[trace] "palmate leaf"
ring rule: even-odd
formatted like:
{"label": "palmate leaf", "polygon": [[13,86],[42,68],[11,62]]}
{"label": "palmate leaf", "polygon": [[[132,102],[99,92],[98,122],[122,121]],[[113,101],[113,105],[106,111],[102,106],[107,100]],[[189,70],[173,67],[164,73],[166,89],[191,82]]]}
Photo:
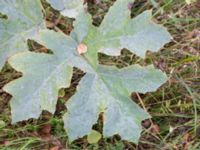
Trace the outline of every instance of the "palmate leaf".
{"label": "palmate leaf", "polygon": [[0,70],[1,70],[4,64],[9,57],[18,52],[25,51],[28,49],[27,44],[27,39],[32,37],[39,32],[37,31],[45,28],[42,11],[42,6],[40,2],[40,0],[1,0],[0,5],[0,12],[3,14],[7,15],[7,19],[0,19],[0,44],[1,42],[0,49]]}
{"label": "palmate leaf", "polygon": [[[12,82],[5,86],[3,89],[13,95],[11,102],[12,114],[12,118],[13,122],[24,120],[30,118],[37,118],[40,114],[42,110],[47,110],[53,113],[55,108],[58,90],[62,87],[67,87],[71,78],[72,72],[72,67],[76,67],[87,73],[81,80],[77,89],[77,92],[66,104],[68,111],[63,117],[67,133],[71,141],[91,133],[92,127],[97,121],[99,114],[103,112],[104,118],[104,124],[103,133],[104,137],[109,137],[118,133],[123,139],[137,143],[141,130],[141,121],[151,116],[130,99],[131,92],[135,92],[144,93],[154,91],[164,83],[167,79],[166,75],[152,66],[143,67],[136,65],[121,69],[115,67],[99,65],[98,60],[98,52],[102,52],[113,55],[118,55],[121,48],[129,48],[139,56],[143,56],[149,49],[153,51],[160,49],[166,43],[171,39],[170,34],[161,26],[150,22],[150,12],[148,11],[143,13],[134,19],[130,19],[130,13],[126,7],[130,0],[118,0],[111,8],[99,28],[92,25],[92,20],[90,15],[84,11],[78,14],[74,23],[74,29],[69,37],[63,33],[46,30],[40,31],[34,40],[43,45],[48,49],[52,50],[53,54],[40,54],[32,52],[25,52],[14,56],[8,61],[12,66],[23,73],[23,77]],[[84,44],[87,48],[87,52],[81,55],[78,53],[77,48],[80,44]],[[139,28],[138,22],[140,23],[143,28]]]}
{"label": "palmate leaf", "polygon": [[166,81],[166,76],[161,72],[155,69],[151,66],[145,67],[143,68],[137,65],[133,66],[120,70],[116,68],[103,66],[100,65],[98,69],[95,74],[88,73],[83,78],[80,83],[76,94],[69,100],[67,104],[68,112],[64,117],[65,127],[69,136],[70,140],[74,140],[90,133],[93,125],[97,122],[98,117],[101,112],[104,112],[104,126],[103,133],[104,137],[109,137],[113,135],[117,134],[121,135],[122,139],[129,140],[127,141],[137,142],[141,131],[141,121],[145,119],[150,117],[147,113],[137,106],[129,97],[130,93],[132,93],[128,91],[135,91],[144,93],[147,91],[153,91],[156,89]]}
{"label": "palmate leaf", "polygon": [[[77,93],[71,98],[67,104],[68,112],[63,118],[65,122],[65,127],[71,141],[79,137],[81,137],[90,133],[93,125],[97,121],[99,113],[104,112],[105,116],[104,136],[108,137],[118,133],[123,137],[121,138],[131,141],[137,142],[141,129],[140,122],[150,116],[140,108],[128,97],[132,91],[144,93],[148,91],[154,91],[167,80],[166,75],[160,71],[153,68],[153,66],[143,67],[136,65],[121,69],[113,67],[98,65],[96,71],[93,66],[93,65],[88,62],[87,58],[80,55],[76,52],[76,47],[79,44],[69,47],[66,41],[69,37],[62,34],[51,31],[47,31],[40,32],[39,43],[44,45],[55,52],[58,50],[59,45],[59,51],[67,55],[62,55],[63,60],[72,66],[75,66],[83,70],[87,73],[80,83],[78,89]],[[124,126],[128,120],[129,126]],[[34,78],[31,74],[28,78]],[[34,57],[35,61],[37,61],[37,57]],[[21,60],[19,57],[13,59],[17,59]],[[116,125],[115,129],[112,123]],[[24,56],[24,58],[28,58],[28,56]],[[117,117],[120,120],[116,120]],[[41,101],[43,100],[41,97]]]}

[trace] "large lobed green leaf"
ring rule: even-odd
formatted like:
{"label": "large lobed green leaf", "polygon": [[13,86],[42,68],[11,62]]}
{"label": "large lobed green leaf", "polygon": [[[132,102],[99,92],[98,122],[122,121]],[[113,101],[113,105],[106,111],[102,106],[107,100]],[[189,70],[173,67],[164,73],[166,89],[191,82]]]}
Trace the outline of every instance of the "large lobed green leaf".
{"label": "large lobed green leaf", "polygon": [[0,18],[0,44],[1,42],[0,49],[0,71],[8,58],[18,52],[25,51],[28,49],[27,44],[27,39],[32,37],[37,34],[40,29],[45,29],[42,11],[42,6],[40,2],[40,0],[1,0],[0,5],[0,12],[3,14],[7,15],[7,19],[4,19]]}
{"label": "large lobed green leaf", "polygon": [[[160,49],[166,43],[170,41],[171,37],[167,30],[151,21],[151,12],[147,11],[132,20],[130,17],[130,12],[127,7],[128,3],[132,0],[118,0],[110,9],[108,13],[105,17],[100,27],[93,26],[91,16],[83,10],[83,4],[80,11],[76,11],[76,20],[74,23],[74,29],[69,37],[62,33],[46,30],[40,31],[34,40],[43,45],[47,48],[52,50],[53,54],[42,54],[31,52],[26,52],[18,54],[9,59],[9,63],[17,70],[23,72],[23,77],[12,82],[5,86],[4,90],[10,93],[13,97],[11,101],[12,115],[13,122],[24,120],[30,118],[36,118],[41,114],[42,110],[47,110],[54,113],[59,88],[66,87],[69,85],[72,73],[72,67],[76,67],[87,73],[81,80],[75,95],[70,98],[66,105],[68,110],[63,118],[66,130],[70,140],[74,140],[92,132],[92,127],[97,121],[99,114],[103,112],[104,118],[104,124],[103,133],[104,137],[109,137],[118,133],[123,139],[137,143],[140,134],[142,130],[141,121],[151,116],[130,99],[131,92],[145,93],[154,91],[162,85],[167,79],[166,75],[152,66],[143,67],[138,65],[131,66],[121,69],[115,67],[99,65],[98,60],[98,52],[102,52],[111,55],[119,55],[122,48],[127,48],[139,56],[144,57],[147,50],[156,51]],[[80,55],[77,50],[78,44],[85,44],[87,47],[87,53]],[[72,3],[63,3],[65,7]],[[54,1],[54,3],[65,2],[66,1]]]}
{"label": "large lobed green leaf", "polygon": [[70,140],[74,140],[90,133],[93,125],[96,123],[99,115],[102,111],[104,114],[104,124],[103,133],[104,137],[109,137],[116,134],[120,134],[123,139],[128,140],[133,142],[137,142],[141,131],[141,121],[150,117],[150,116],[131,100],[129,96],[132,91],[145,93],[147,91],[153,91],[156,89],[166,81],[166,75],[150,66],[146,67],[142,67],[137,65],[122,69],[118,69],[113,67],[103,66],[99,65],[98,69],[95,74],[87,73],[83,78],[80,83],[76,93],[66,104],[68,111],[64,117],[65,127],[69,136]]}
{"label": "large lobed green leaf", "polygon": [[[69,37],[65,36],[61,34],[56,34],[56,35],[52,32],[47,30],[43,30],[45,31],[40,32],[40,38],[36,39],[40,41],[42,40],[43,44],[47,45],[53,50],[57,47],[59,43],[63,45],[58,49],[51,54],[45,54],[29,52],[20,53],[9,59],[9,63],[17,70],[23,72],[23,77],[12,82],[6,85],[4,88],[5,91],[12,94],[13,98],[11,99],[11,103],[12,121],[13,123],[31,118],[38,118],[42,111],[43,110],[47,110],[52,113],[54,113],[56,107],[58,94],[58,90],[61,88],[67,87],[70,85],[72,74],[72,67],[69,66],[67,61],[68,53],[72,52],[76,46],[76,42]],[[53,39],[55,38],[59,39],[62,38],[58,43]],[[48,36],[44,33],[49,33]],[[65,48],[63,50],[62,46]]]}
{"label": "large lobed green leaf", "polygon": [[99,29],[100,36],[98,40],[102,42],[102,45],[100,51],[106,54],[111,55],[120,55],[120,52],[122,48],[126,48],[137,55],[144,58],[145,56],[146,51],[149,50],[156,52],[157,51],[172,39],[171,35],[167,32],[167,30],[160,25],[156,24],[151,21],[152,15],[150,10],[146,11],[139,15],[133,19],[131,19],[130,15],[130,11],[127,9],[128,5],[133,0],[118,0],[110,9],[108,13],[105,17]]}

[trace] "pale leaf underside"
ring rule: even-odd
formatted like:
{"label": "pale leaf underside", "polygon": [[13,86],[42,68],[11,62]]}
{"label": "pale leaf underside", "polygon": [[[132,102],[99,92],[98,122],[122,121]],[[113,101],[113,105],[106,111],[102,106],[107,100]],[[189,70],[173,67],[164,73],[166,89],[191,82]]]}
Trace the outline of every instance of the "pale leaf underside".
{"label": "pale leaf underside", "polygon": [[[123,137],[121,138],[131,141],[137,142],[139,135],[141,131],[141,127],[140,122],[145,119],[149,117],[149,115],[136,105],[129,97],[130,93],[133,91],[143,93],[154,91],[161,85],[165,82],[167,78],[165,74],[151,66],[143,67],[136,65],[121,69],[115,67],[111,67],[107,66],[97,65],[97,69],[94,68],[92,64],[88,61],[86,57],[79,55],[75,47],[69,51],[67,51],[67,45],[64,44],[64,39],[68,37],[52,31],[48,31],[40,33],[43,38],[38,42],[44,45],[48,48],[54,51],[58,50],[65,51],[68,55],[64,58],[68,60],[70,65],[75,66],[81,69],[87,73],[81,81],[79,85],[77,93],[71,98],[67,104],[68,112],[63,118],[65,122],[65,127],[69,136],[70,140],[73,140],[88,134],[91,132],[92,126],[97,122],[98,116],[100,112],[104,112],[105,119],[104,130],[104,136],[108,137],[118,133]],[[116,118],[120,119],[116,122],[116,128],[112,123]],[[131,124],[128,126],[124,126],[127,122],[127,121]],[[54,42],[48,40],[50,36]]]}
{"label": "pale leaf underside", "polygon": [[128,9],[128,4],[133,1],[131,0],[118,0],[110,9],[110,11],[108,12],[100,26],[99,31],[99,35],[100,33],[99,39],[102,43],[102,45],[99,51],[109,55],[120,55],[120,52],[122,48],[126,48],[137,55],[144,58],[147,50],[149,50],[155,52],[159,50],[161,48],[172,39],[171,35],[167,32],[167,30],[160,25],[156,24],[151,21],[152,15],[151,16],[152,11],[146,11],[136,17],[132,19],[131,19],[130,15],[130,11]]}
{"label": "pale leaf underside", "polygon": [[[104,112],[104,126],[103,133],[104,137],[109,137],[118,133],[123,139],[135,142],[138,140],[141,130],[141,121],[145,119],[150,117],[147,113],[140,108],[129,98],[130,92],[134,90],[140,92],[153,91],[166,81],[166,76],[161,72],[155,69],[151,66],[145,67],[141,67],[137,65],[120,70],[120,69],[100,65],[98,71],[94,74],[89,73],[84,76],[80,83],[76,94],[71,98],[67,104],[68,112],[64,117],[65,127],[70,138],[72,140],[82,137],[90,133],[93,125],[97,122],[98,117],[101,112]],[[143,80],[145,82],[138,82]]]}
{"label": "pale leaf underside", "polygon": [[[4,90],[12,94],[13,98],[11,100],[12,123],[32,118],[38,118],[42,111],[43,110],[47,110],[50,112],[54,113],[56,106],[58,94],[58,90],[61,88],[68,87],[70,84],[72,73],[72,67],[69,66],[66,58],[68,58],[68,54],[66,50],[70,51],[74,51],[76,47],[76,42],[71,38],[66,36],[66,37],[59,41],[59,44],[64,43],[63,46],[67,49],[61,49],[52,52],[55,54],[45,54],[29,52],[20,53],[9,59],[9,63],[17,70],[23,72],[23,77],[12,82],[8,84],[4,87]],[[40,32],[41,38],[46,40],[43,40],[44,44],[47,43],[53,43],[56,45],[54,38],[58,39],[64,35],[59,34],[55,35],[52,31],[45,30],[42,32]],[[49,33],[47,38],[45,33]]]}
{"label": "pale leaf underside", "polygon": [[[109,137],[118,133],[123,139],[134,142],[138,141],[141,130],[141,120],[151,117],[129,98],[131,92],[145,93],[154,91],[162,85],[167,79],[166,75],[152,66],[142,67],[138,65],[131,66],[121,69],[115,67],[99,65],[98,60],[98,52],[102,52],[111,55],[119,55],[122,48],[127,48],[139,56],[144,57],[147,50],[156,51],[160,49],[166,43],[170,41],[171,37],[167,30],[151,21],[151,12],[147,11],[132,20],[130,17],[130,12],[127,8],[128,3],[132,0],[117,0],[105,17],[100,27],[93,26],[91,16],[83,10],[83,4],[80,11],[75,11],[71,17],[76,17],[74,24],[74,29],[69,37],[62,33],[46,30],[40,31],[34,40],[43,45],[48,49],[52,50],[53,54],[42,54],[31,52],[26,52],[18,54],[11,58],[9,62],[15,69],[23,73],[23,77],[12,82],[5,86],[4,90],[10,93],[13,97],[11,101],[12,115],[13,122],[24,120],[30,118],[36,118],[41,114],[42,110],[47,110],[54,113],[59,89],[68,86],[70,82],[72,74],[72,67],[76,67],[87,73],[81,80],[76,93],[66,104],[68,111],[63,117],[66,130],[70,140],[74,140],[92,132],[92,127],[97,121],[99,114],[103,112],[104,118],[104,122],[103,133],[104,137]],[[87,46],[87,53],[80,55],[76,48],[81,44]],[[57,1],[49,0],[53,4],[64,7],[68,6],[76,1],[71,1],[62,5]],[[67,0],[62,0],[61,4]]]}
{"label": "pale leaf underside", "polygon": [[42,6],[40,2],[40,0],[1,0],[0,5],[0,12],[6,15],[7,15],[8,19],[1,19],[0,17],[0,44],[1,42],[0,49],[0,71],[8,58],[16,53],[23,51],[25,51],[28,49],[27,44],[27,39],[32,37],[39,32],[37,31],[45,28],[44,23],[42,11]]}

